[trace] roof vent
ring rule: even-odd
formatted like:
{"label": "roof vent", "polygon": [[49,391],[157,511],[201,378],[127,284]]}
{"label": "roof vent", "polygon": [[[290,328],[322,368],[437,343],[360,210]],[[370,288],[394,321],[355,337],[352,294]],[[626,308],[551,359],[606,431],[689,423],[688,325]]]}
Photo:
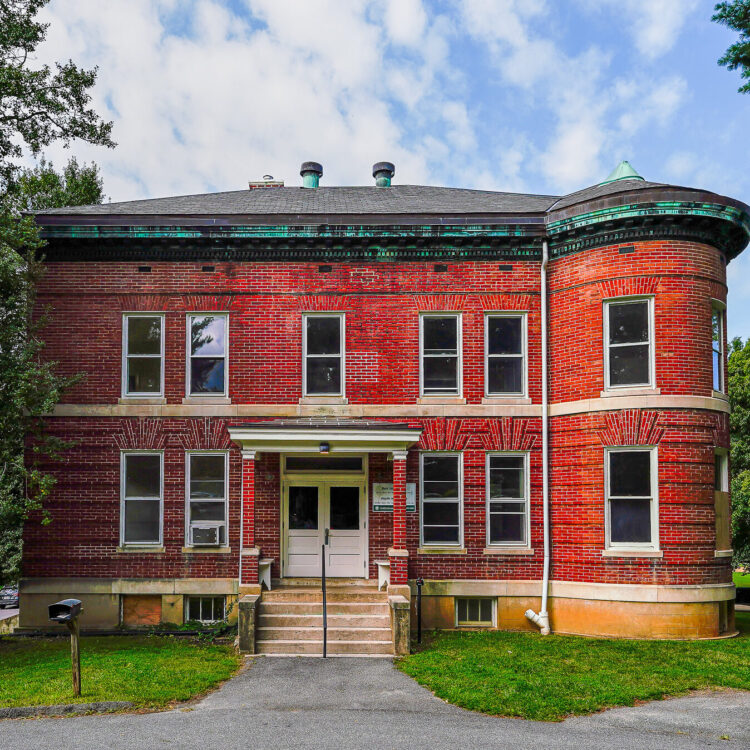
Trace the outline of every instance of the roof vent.
{"label": "roof vent", "polygon": [[620,180],[631,179],[645,181],[643,177],[639,174],[636,171],[628,161],[623,160],[608,176],[600,185],[605,185]]}
{"label": "roof vent", "polygon": [[393,163],[384,161],[373,164],[372,173],[375,179],[377,187],[390,187],[392,178],[395,174],[395,167]]}
{"label": "roof vent", "polygon": [[317,188],[319,185],[319,181],[323,174],[323,168],[321,164],[313,161],[302,162],[300,173],[303,179],[303,188]]}
{"label": "roof vent", "polygon": [[250,190],[261,188],[271,188],[284,187],[284,180],[275,180],[272,175],[267,174],[262,176],[262,180],[250,181],[248,185]]}

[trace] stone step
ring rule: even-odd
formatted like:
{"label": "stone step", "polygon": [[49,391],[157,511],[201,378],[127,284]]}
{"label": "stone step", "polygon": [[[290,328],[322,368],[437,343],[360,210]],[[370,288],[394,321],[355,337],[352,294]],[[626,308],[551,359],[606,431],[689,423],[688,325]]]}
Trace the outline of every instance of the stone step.
{"label": "stone step", "polygon": [[[296,601],[290,602],[282,600],[265,600],[265,593],[259,604],[259,615],[286,614],[294,615],[317,614],[322,615],[322,602],[316,602]],[[329,615],[349,614],[354,615],[364,615],[368,614],[389,616],[389,607],[387,602],[358,602],[336,601],[327,603],[327,611]]]}
{"label": "stone step", "polygon": [[[327,602],[387,602],[387,592],[379,592],[375,588],[352,588],[348,590],[337,589],[327,591]],[[307,589],[303,588],[287,589],[282,588],[262,593],[262,601],[315,602],[322,602],[322,591],[318,589]]]}
{"label": "stone step", "polygon": [[[256,641],[257,654],[282,655],[308,655],[321,656],[323,647],[322,640],[310,639],[306,640],[274,640],[268,641],[260,640]],[[327,645],[327,652],[332,655],[365,656],[389,656],[393,654],[392,642],[388,641],[329,641]]]}
{"label": "stone step", "polygon": [[[261,609],[258,621],[259,627],[322,627],[323,619],[321,614],[314,613],[304,614],[290,613],[286,611],[266,614]],[[333,614],[328,612],[328,627],[357,627],[361,628],[376,627],[390,628],[390,617],[388,613],[384,614]]]}
{"label": "stone step", "polygon": [[[341,641],[370,642],[386,641],[391,644],[392,636],[390,627],[361,628],[357,627],[328,627],[327,634],[329,643]],[[263,642],[281,640],[285,641],[298,640],[304,641],[320,639],[322,643],[322,626],[320,627],[259,627],[256,631],[256,638]]]}

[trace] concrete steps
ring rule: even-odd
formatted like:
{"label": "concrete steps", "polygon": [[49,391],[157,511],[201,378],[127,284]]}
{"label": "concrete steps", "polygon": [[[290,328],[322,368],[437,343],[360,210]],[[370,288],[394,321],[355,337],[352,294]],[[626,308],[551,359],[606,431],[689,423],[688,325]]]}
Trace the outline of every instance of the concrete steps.
{"label": "concrete steps", "polygon": [[[376,587],[360,581],[348,581],[327,584],[327,653],[331,655],[366,656],[388,656],[393,654],[390,612],[386,593],[377,591]],[[322,655],[323,645],[322,590],[306,581],[304,585],[285,585],[263,593],[259,604],[256,634],[256,649],[258,654],[277,655]]]}

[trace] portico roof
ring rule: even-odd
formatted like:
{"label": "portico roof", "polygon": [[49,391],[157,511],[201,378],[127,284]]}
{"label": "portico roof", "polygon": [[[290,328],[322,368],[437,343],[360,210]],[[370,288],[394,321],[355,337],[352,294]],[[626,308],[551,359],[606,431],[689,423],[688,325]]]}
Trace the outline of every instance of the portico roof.
{"label": "portico roof", "polygon": [[327,444],[327,453],[400,452],[406,450],[420,439],[422,430],[407,423],[375,420],[328,418],[300,418],[296,419],[283,419],[234,425],[228,428],[231,439],[245,450],[263,452],[308,452],[321,453],[321,443]]}

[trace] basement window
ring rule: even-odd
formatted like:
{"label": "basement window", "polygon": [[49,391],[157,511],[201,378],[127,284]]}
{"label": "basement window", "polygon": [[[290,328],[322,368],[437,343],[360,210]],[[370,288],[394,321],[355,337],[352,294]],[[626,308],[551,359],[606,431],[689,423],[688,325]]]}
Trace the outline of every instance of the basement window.
{"label": "basement window", "polygon": [[494,600],[486,598],[456,598],[456,627],[494,627]]}
{"label": "basement window", "polygon": [[207,624],[217,622],[225,619],[226,613],[225,600],[225,596],[186,596],[185,617],[185,622],[199,622]]}

